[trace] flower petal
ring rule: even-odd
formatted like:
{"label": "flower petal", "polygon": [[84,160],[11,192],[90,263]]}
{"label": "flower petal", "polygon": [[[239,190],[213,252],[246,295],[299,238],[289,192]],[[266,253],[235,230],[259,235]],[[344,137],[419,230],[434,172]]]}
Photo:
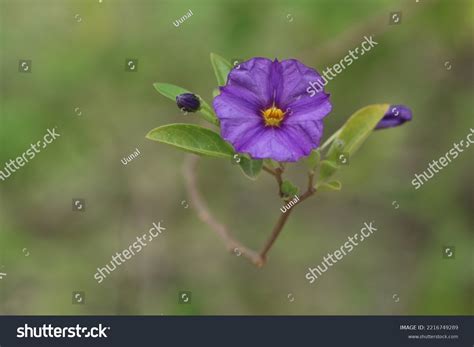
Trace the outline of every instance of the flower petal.
{"label": "flower petal", "polygon": [[375,130],[399,126],[408,121],[412,120],[412,113],[411,109],[406,106],[402,105],[391,105],[386,113],[380,122],[376,126]]}
{"label": "flower petal", "polygon": [[239,95],[246,98],[250,102],[255,104],[262,109],[272,103],[274,87],[273,89],[272,79],[274,66],[271,60],[266,58],[254,58],[240,64],[230,72],[226,86],[221,88],[221,90],[226,90],[236,95]]}
{"label": "flower petal", "polygon": [[213,104],[217,116],[220,120],[222,122],[227,119],[251,118],[263,120],[259,115],[259,110],[254,104],[250,102],[246,99],[238,96],[228,90],[224,90],[214,99]]}
{"label": "flower petal", "polygon": [[292,140],[294,144],[299,146],[301,149],[301,156],[305,156],[309,155],[311,151],[319,146],[323,133],[323,121],[308,121],[304,124],[300,124],[292,125],[284,124],[285,131]]}
{"label": "flower petal", "polygon": [[239,119],[227,119],[221,122],[221,134],[224,139],[229,142],[233,144],[234,148],[239,152],[241,147],[253,139],[258,139],[258,135],[264,127],[261,121],[257,119],[253,118],[241,118]]}
{"label": "flower petal", "polygon": [[322,122],[314,122],[311,127],[307,128],[299,126],[286,126],[281,128],[271,127],[262,127],[257,131],[250,131],[244,135],[245,141],[241,138],[235,145],[237,152],[248,153],[254,159],[261,159],[270,158],[277,161],[284,162],[293,162],[297,161],[302,157],[309,155],[312,149],[316,148],[320,141],[322,134]]}
{"label": "flower petal", "polygon": [[317,72],[317,71],[304,65],[297,60],[293,59],[288,59],[280,62],[277,69],[278,81],[275,77],[273,83],[276,83],[276,104],[281,108],[286,108],[300,97],[308,96],[307,89],[311,81],[321,80],[321,76]]}
{"label": "flower petal", "polygon": [[298,100],[290,104],[286,111],[286,115],[287,117],[284,122],[287,124],[302,124],[306,122],[320,121],[330,113],[332,109],[332,105],[329,99],[329,95],[323,92],[311,97],[308,95],[303,96]]}

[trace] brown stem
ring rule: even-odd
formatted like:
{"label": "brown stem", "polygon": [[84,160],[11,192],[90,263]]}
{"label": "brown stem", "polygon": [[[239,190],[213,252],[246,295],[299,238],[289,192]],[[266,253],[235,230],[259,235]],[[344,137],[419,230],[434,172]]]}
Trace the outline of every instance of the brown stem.
{"label": "brown stem", "polygon": [[258,253],[248,248],[232,237],[226,226],[218,222],[210,212],[206,204],[202,198],[198,189],[195,175],[197,163],[200,158],[190,154],[186,159],[183,168],[183,173],[185,178],[187,190],[190,196],[191,202],[191,206],[197,210],[198,216],[202,221],[210,226],[223,241],[230,252],[238,252],[243,256],[249,259],[253,263],[259,267],[263,265],[263,262]]}
{"label": "brown stem", "polygon": [[269,251],[278,237],[286,223],[291,213],[296,206],[314,194],[316,190],[313,185],[314,173],[310,172],[308,175],[308,186],[306,192],[299,197],[299,201],[287,211],[281,213],[279,218],[264,246],[260,253],[260,256],[264,262],[266,262],[266,258]]}
{"label": "brown stem", "polygon": [[264,165],[263,165],[262,169],[270,174],[274,176],[276,176],[276,172],[272,169]]}
{"label": "brown stem", "polygon": [[[282,213],[276,223],[269,238],[260,253],[248,248],[232,237],[226,226],[217,221],[210,212],[197,187],[196,174],[196,168],[199,157],[190,154],[186,159],[183,166],[183,173],[185,178],[187,190],[191,201],[191,205],[198,212],[198,216],[204,223],[208,224],[211,228],[223,241],[229,251],[238,252],[249,260],[259,268],[265,264],[267,255],[269,251],[278,237],[291,213],[295,206],[313,195],[316,191],[313,186],[313,178],[314,174],[310,173],[308,177],[308,188],[306,192],[299,197],[299,201],[289,210],[285,213]],[[281,166],[275,169],[274,173],[280,189],[280,195],[283,196],[281,191],[282,179],[282,173],[285,168]]]}
{"label": "brown stem", "polygon": [[311,170],[308,174],[308,182],[307,191],[313,191],[313,194],[315,189],[314,186],[314,171]]}
{"label": "brown stem", "polygon": [[294,207],[293,205],[293,208],[292,208],[285,213],[281,213],[279,218],[276,224],[273,229],[271,234],[260,253],[260,257],[262,258],[263,262],[266,262],[266,258],[267,254],[271,248],[281,232]]}
{"label": "brown stem", "polygon": [[283,180],[282,178],[282,174],[284,170],[282,167],[280,167],[275,169],[275,177],[278,185],[279,191],[279,196],[282,197],[284,196],[282,189]]}

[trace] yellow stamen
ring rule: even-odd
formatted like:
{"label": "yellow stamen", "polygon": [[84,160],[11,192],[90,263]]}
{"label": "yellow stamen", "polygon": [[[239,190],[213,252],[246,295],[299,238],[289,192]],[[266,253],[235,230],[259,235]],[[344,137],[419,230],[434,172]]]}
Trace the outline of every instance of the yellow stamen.
{"label": "yellow stamen", "polygon": [[284,112],[280,109],[274,106],[271,107],[265,110],[262,110],[262,114],[265,121],[265,125],[268,126],[279,126],[285,115],[285,112]]}

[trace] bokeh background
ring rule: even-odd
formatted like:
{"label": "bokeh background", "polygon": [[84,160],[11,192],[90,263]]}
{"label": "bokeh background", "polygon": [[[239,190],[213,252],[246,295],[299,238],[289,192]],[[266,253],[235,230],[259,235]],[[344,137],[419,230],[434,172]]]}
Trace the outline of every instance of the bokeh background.
{"label": "bokeh background", "polygon": [[[0,166],[20,155],[45,134],[48,128],[56,126],[61,136],[0,186],[0,272],[8,273],[0,282],[0,314],[151,314],[178,315],[245,314],[288,314],[323,315],[348,314],[439,314],[473,314],[473,150],[468,149],[418,191],[410,184],[414,174],[422,171],[468,134],[473,125],[473,56],[474,2],[469,0],[351,1],[151,1],[100,0],[76,1],[50,0],[0,0],[1,98],[0,131]],[[155,92],[152,82],[168,82],[190,89],[210,102],[216,82],[209,60],[210,51],[228,58],[247,59],[255,56],[296,58],[320,71],[337,62],[363,41],[364,35],[373,35],[379,45],[351,65],[327,86],[335,108],[325,123],[325,138],[343,124],[352,112],[368,104],[382,102],[410,105],[415,119],[399,128],[375,132],[337,177],[344,183],[342,192],[321,193],[297,208],[271,252],[268,264],[259,270],[243,258],[227,252],[218,237],[182,201],[188,201],[181,172],[185,153],[145,139],[148,130],[172,122],[199,122],[195,116],[184,116],[171,101]],[[237,167],[226,160],[203,159],[199,166],[200,187],[216,217],[252,248],[259,248],[269,234],[281,207],[273,178],[263,173],[255,183],[243,177]],[[318,265],[327,253],[339,247],[367,221],[374,221],[379,230],[312,285],[304,278],[308,267]],[[159,220],[166,229],[163,234],[99,285],[92,275],[101,267]],[[302,165],[292,166],[290,176],[302,186],[305,182]],[[86,199],[86,212],[73,212],[72,198]],[[137,72],[125,72],[125,58],[139,59]],[[19,73],[18,60],[32,60],[32,73]],[[179,291],[192,291],[192,304],[178,304]],[[85,305],[72,304],[72,292],[85,291]],[[142,154],[125,167],[120,161],[138,148]],[[455,245],[455,259],[443,259],[442,247]],[[390,12],[402,11],[401,24],[389,25]],[[194,15],[177,28],[172,23],[191,9]]]}

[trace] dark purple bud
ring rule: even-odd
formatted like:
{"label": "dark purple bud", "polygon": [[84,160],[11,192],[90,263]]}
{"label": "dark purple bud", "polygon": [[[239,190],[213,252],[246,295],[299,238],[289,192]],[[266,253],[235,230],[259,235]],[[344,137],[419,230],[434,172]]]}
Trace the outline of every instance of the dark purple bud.
{"label": "dark purple bud", "polygon": [[391,105],[386,113],[380,122],[376,126],[375,130],[382,129],[399,126],[408,121],[412,120],[412,112],[407,106],[401,105]]}
{"label": "dark purple bud", "polygon": [[177,105],[182,111],[189,112],[195,112],[200,109],[200,101],[199,97],[191,93],[184,93],[177,96],[176,97],[176,101]]}

